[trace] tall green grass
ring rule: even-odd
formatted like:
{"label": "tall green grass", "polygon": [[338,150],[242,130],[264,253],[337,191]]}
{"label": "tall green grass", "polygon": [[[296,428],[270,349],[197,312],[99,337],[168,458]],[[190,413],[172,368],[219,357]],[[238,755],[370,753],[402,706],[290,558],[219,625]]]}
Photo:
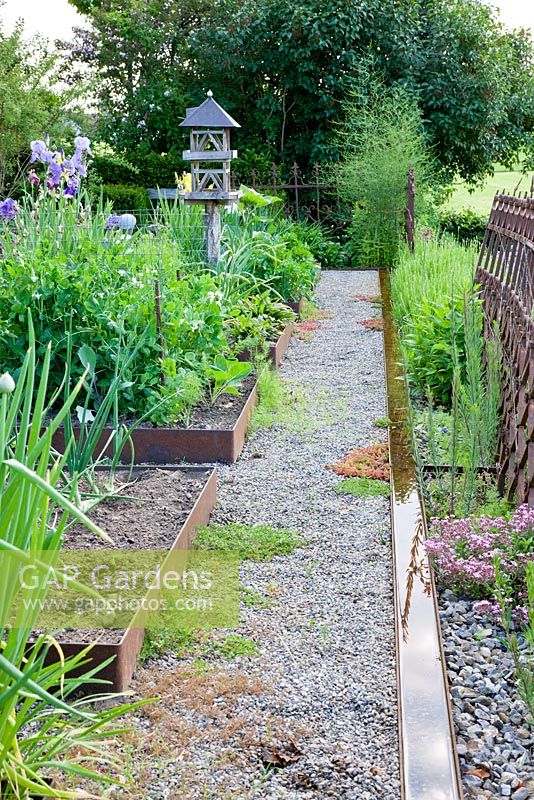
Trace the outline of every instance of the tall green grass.
{"label": "tall green grass", "polygon": [[423,300],[430,303],[439,302],[451,295],[451,291],[462,296],[471,290],[478,256],[478,249],[476,245],[461,245],[453,237],[444,236],[427,240],[417,240],[414,256],[405,244],[400,250],[398,261],[391,278],[391,294],[393,314],[397,325],[402,328],[414,321],[418,314]]}
{"label": "tall green grass", "polygon": [[419,435],[423,431],[425,457],[433,464],[447,463],[451,468],[435,478],[441,496],[447,498],[447,513],[467,515],[475,512],[480,482],[480,469],[494,465],[497,447],[502,356],[498,329],[485,342],[484,338],[482,305],[474,280],[477,248],[460,244],[451,238],[445,236],[439,239],[418,243],[413,256],[406,247],[401,250],[399,262],[392,275],[391,288],[393,314],[399,328],[402,354],[404,358],[410,395],[412,420],[419,418]]}

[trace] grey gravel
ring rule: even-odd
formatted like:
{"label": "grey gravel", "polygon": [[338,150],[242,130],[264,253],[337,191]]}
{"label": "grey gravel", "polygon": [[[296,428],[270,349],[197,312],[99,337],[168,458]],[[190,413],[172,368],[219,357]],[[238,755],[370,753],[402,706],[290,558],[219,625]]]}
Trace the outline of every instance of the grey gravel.
{"label": "grey gravel", "polygon": [[[181,705],[176,711],[200,733],[152,768],[145,800],[172,798],[262,798],[276,800],[339,798],[350,800],[396,800],[400,798],[389,506],[385,497],[358,498],[336,494],[332,488],[341,478],[324,467],[340,459],[352,448],[386,440],[386,433],[371,423],[386,413],[382,333],[359,326],[358,322],[378,314],[370,302],[355,301],[355,294],[378,295],[379,288],[377,272],[330,272],[323,274],[317,292],[318,304],[333,317],[324,319],[308,341],[293,339],[279,374],[301,390],[306,397],[307,415],[294,429],[280,425],[251,434],[239,463],[219,468],[219,502],[212,518],[214,522],[265,523],[300,531],[308,543],[289,556],[264,563],[247,563],[243,568],[242,582],[254,591],[274,595],[275,601],[270,608],[243,608],[240,633],[257,641],[260,656],[210,661],[209,668],[221,675],[261,680],[265,691],[216,699],[227,720],[237,720],[239,731],[219,741],[210,715]],[[178,662],[173,656],[163,656],[144,670],[144,680],[172,671]],[[287,761],[286,767],[273,769],[266,766],[273,752]],[[249,742],[242,733],[250,730]]]}
{"label": "grey gravel", "polygon": [[534,731],[529,727],[525,710],[517,691],[512,660],[503,642],[504,632],[490,619],[475,612],[471,601],[457,598],[449,589],[440,593],[440,613],[460,762],[466,798],[486,799],[500,797],[510,797],[514,800],[526,800],[534,797]]}

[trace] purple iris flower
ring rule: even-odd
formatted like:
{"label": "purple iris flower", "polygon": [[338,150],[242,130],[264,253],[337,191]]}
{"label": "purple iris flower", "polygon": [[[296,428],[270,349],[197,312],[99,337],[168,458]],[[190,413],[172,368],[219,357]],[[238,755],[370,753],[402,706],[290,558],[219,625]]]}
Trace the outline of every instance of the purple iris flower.
{"label": "purple iris flower", "polygon": [[61,164],[62,172],[67,175],[70,176],[74,175],[76,171],[76,167],[72,159],[64,159]]}
{"label": "purple iris flower", "polygon": [[52,160],[49,165],[48,178],[47,184],[48,188],[56,188],[60,185],[61,181],[62,171],[62,165],[57,162],[58,161]]}
{"label": "purple iris flower", "polygon": [[30,163],[33,163],[38,160],[43,163],[48,163],[52,160],[53,156],[49,150],[46,143],[42,140],[35,140],[31,142],[31,148],[32,154],[30,159]]}
{"label": "purple iris flower", "polygon": [[79,136],[75,138],[75,146],[76,150],[80,150],[82,154],[85,152],[91,154],[90,145],[90,139],[87,137]]}
{"label": "purple iris flower", "polygon": [[28,182],[35,186],[39,188],[41,184],[41,181],[33,169],[29,171],[28,178],[27,177]]}
{"label": "purple iris flower", "polygon": [[105,226],[106,230],[110,230],[120,226],[121,219],[121,215],[110,215],[107,220]]}
{"label": "purple iris flower", "polygon": [[11,198],[7,198],[2,202],[0,204],[0,219],[5,220],[14,220],[16,217],[19,209],[17,204],[15,200]]}
{"label": "purple iris flower", "polygon": [[69,177],[69,179],[63,193],[65,197],[73,197],[77,194],[79,187],[79,179],[75,176]]}

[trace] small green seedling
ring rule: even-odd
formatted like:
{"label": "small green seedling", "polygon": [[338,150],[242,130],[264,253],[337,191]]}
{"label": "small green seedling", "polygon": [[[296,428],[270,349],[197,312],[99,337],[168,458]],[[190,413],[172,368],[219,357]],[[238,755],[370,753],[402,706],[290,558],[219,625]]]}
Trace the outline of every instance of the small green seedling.
{"label": "small green seedling", "polygon": [[232,660],[240,656],[250,656],[255,657],[259,656],[259,650],[257,644],[251,639],[235,633],[230,633],[223,640],[211,643],[211,650],[215,655],[219,654],[228,660]]}
{"label": "small green seedling", "polygon": [[259,592],[254,591],[248,587],[243,586],[241,599],[244,606],[248,608],[254,608],[258,609],[263,608],[269,608],[272,606],[273,602],[271,598]]}

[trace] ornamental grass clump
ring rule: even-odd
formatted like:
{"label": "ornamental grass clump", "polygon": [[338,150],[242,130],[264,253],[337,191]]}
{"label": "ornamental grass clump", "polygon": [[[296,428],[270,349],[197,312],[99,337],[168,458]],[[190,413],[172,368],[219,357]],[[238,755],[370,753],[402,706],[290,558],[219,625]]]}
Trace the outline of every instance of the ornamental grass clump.
{"label": "ornamental grass clump", "polygon": [[483,612],[499,611],[495,596],[497,571],[506,578],[508,589],[508,601],[516,621],[521,622],[529,618],[526,606],[526,577],[527,565],[532,561],[534,552],[534,509],[524,504],[508,519],[482,516],[475,519],[432,519],[430,537],[424,544],[441,584],[469,597],[484,602],[478,604],[477,610]]}

